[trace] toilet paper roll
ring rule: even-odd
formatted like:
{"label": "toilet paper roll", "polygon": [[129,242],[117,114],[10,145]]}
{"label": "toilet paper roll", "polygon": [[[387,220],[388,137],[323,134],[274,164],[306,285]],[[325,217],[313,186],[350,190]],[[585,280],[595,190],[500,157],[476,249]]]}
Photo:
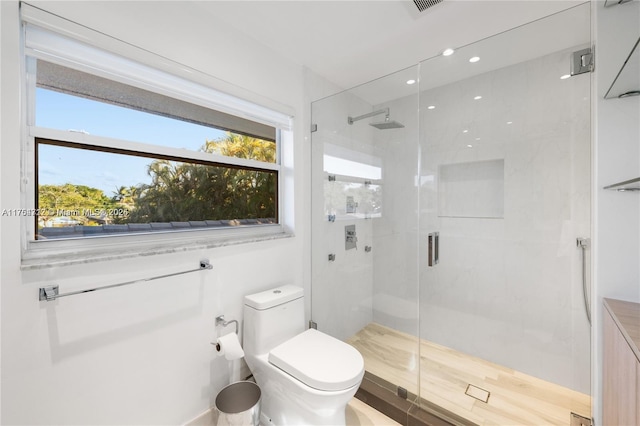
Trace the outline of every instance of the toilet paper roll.
{"label": "toilet paper roll", "polygon": [[242,358],[244,356],[244,352],[240,344],[239,339],[236,333],[229,333],[229,334],[222,336],[217,339],[216,347],[216,351],[218,356],[224,356],[228,360],[234,360]]}

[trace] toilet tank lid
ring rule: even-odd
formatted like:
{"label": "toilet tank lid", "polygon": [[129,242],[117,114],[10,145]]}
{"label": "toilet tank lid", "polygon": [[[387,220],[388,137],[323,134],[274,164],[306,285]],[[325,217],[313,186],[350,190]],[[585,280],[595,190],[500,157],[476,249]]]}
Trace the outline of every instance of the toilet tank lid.
{"label": "toilet tank lid", "polygon": [[303,288],[292,285],[286,285],[261,292],[245,296],[244,299],[244,304],[258,310],[263,310],[303,297]]}

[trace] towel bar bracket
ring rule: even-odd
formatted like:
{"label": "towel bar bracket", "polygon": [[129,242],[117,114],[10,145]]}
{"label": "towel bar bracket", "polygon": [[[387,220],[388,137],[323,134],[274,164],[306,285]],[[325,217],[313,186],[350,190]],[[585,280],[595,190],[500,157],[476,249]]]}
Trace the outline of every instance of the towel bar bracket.
{"label": "towel bar bracket", "polygon": [[39,289],[39,301],[47,301],[55,299],[59,294],[59,287],[58,285],[54,285],[52,286],[45,287]]}

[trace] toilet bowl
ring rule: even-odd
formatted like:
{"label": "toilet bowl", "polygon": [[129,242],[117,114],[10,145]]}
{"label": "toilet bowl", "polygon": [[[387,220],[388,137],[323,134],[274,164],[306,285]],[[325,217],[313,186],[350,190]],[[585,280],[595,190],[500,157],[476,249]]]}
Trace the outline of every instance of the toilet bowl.
{"label": "toilet bowl", "polygon": [[364,362],[360,353],[350,345],[314,329],[304,330],[304,305],[303,292],[300,287],[287,285],[244,297],[243,345],[246,361],[262,391],[262,405],[261,424],[282,426],[289,425],[344,425],[346,405],[356,393],[364,374]]}

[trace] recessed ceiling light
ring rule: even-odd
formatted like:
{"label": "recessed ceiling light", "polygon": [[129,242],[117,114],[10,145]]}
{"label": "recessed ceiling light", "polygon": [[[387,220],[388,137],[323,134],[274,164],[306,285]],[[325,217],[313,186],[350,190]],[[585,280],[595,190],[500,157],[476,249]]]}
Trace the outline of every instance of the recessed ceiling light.
{"label": "recessed ceiling light", "polygon": [[468,148],[472,148],[473,146],[469,144],[467,146]]}
{"label": "recessed ceiling light", "polygon": [[453,54],[454,53],[454,49],[450,48],[446,48],[442,53],[443,56],[449,56]]}
{"label": "recessed ceiling light", "polygon": [[509,122],[505,123],[509,125],[513,123],[512,121],[508,121]]}
{"label": "recessed ceiling light", "polygon": [[406,81],[407,86],[408,85],[412,85],[416,83],[416,80],[414,79],[410,79]]}
{"label": "recessed ceiling light", "polygon": [[468,130],[464,129],[466,130],[463,130],[463,133],[468,133]]}
{"label": "recessed ceiling light", "polygon": [[563,80],[566,79],[567,79],[571,77],[571,75],[567,74],[563,75],[559,78]]}
{"label": "recessed ceiling light", "polygon": [[431,105],[427,107],[430,111],[431,110],[435,109],[435,106],[433,105]]}
{"label": "recessed ceiling light", "polygon": [[474,63],[479,61],[480,59],[480,57],[476,56],[469,58],[469,62]]}
{"label": "recessed ceiling light", "polygon": [[478,96],[480,95],[476,96],[475,95],[474,100],[476,100],[482,99],[482,96]]}

